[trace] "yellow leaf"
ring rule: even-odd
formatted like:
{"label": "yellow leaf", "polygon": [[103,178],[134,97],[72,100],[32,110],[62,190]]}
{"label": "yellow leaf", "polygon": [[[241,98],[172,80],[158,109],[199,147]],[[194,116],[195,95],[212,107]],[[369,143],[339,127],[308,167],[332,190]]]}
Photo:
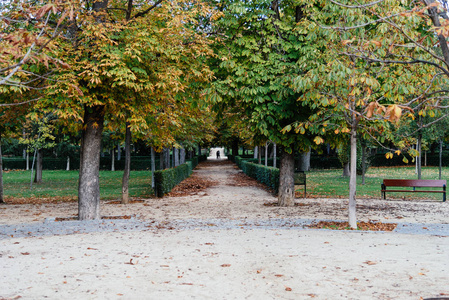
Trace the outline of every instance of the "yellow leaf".
{"label": "yellow leaf", "polygon": [[324,141],[321,137],[317,136],[316,138],[315,136],[314,142],[318,145],[323,143]]}
{"label": "yellow leaf", "polygon": [[402,154],[401,153],[401,151],[399,150],[397,150],[394,152],[398,155]]}

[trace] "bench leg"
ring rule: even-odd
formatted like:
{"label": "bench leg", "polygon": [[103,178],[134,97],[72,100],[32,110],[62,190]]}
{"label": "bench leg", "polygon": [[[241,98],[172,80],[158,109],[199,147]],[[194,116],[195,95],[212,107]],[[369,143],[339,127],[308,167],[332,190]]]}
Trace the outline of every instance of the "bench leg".
{"label": "bench leg", "polygon": [[382,182],[381,187],[381,197],[384,201],[386,198],[386,192],[384,191],[386,188],[386,187]]}
{"label": "bench leg", "polygon": [[443,202],[446,202],[446,185],[443,185]]}

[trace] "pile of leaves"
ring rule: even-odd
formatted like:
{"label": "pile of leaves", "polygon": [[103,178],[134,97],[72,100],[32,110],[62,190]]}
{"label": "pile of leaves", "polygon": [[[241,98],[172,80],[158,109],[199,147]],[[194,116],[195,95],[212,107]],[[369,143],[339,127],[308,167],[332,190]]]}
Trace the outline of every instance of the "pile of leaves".
{"label": "pile of leaves", "polygon": [[267,186],[248,176],[242,172],[238,172],[231,177],[232,182],[228,185],[235,186],[252,186],[261,188],[267,190],[269,190]]}
{"label": "pile of leaves", "polygon": [[[274,207],[279,206],[278,202],[267,202],[262,205],[269,207]],[[310,206],[313,204],[307,203],[295,203],[294,206],[299,207]]]}
{"label": "pile of leaves", "polygon": [[[130,204],[142,203],[146,201],[145,200],[139,199],[133,199],[135,200],[131,200],[127,203]],[[105,204],[121,204],[121,201],[119,200],[115,200],[113,201],[109,201]]]}
{"label": "pile of leaves", "polygon": [[[121,216],[102,216],[101,219],[104,220],[123,220],[121,219],[128,220],[130,219],[134,216],[128,215],[125,215]],[[55,221],[59,222],[64,221],[73,221],[78,220],[78,216],[74,216],[72,217],[61,217],[55,218]]]}
{"label": "pile of leaves", "polygon": [[[357,222],[357,230],[372,231],[393,231],[397,227],[396,223],[369,222],[368,222]],[[348,222],[330,221],[320,221],[317,223],[313,223],[307,227],[315,229],[322,229],[343,230],[352,230]]]}
{"label": "pile of leaves", "polygon": [[27,204],[56,204],[66,202],[72,202],[77,201],[77,197],[73,197],[69,196],[67,197],[53,197],[49,198],[33,197],[7,197],[4,201],[8,204],[20,205]]}
{"label": "pile of leaves", "polygon": [[235,164],[228,160],[209,160],[199,163],[199,164],[196,169],[200,169],[204,167],[213,166],[234,165],[232,164]]}
{"label": "pile of leaves", "polygon": [[208,180],[201,178],[195,174],[182,181],[182,182],[173,188],[171,192],[167,194],[167,196],[174,197],[179,197],[186,196],[195,195],[204,190],[210,187],[218,184],[216,181]]}

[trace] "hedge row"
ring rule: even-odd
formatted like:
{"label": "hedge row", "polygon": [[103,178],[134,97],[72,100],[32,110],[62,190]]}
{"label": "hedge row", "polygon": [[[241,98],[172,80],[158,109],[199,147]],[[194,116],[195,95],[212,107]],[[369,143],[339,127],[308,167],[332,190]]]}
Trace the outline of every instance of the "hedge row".
{"label": "hedge row", "polygon": [[155,171],[154,175],[155,185],[155,193],[157,197],[162,197],[169,192],[177,185],[182,181],[191,175],[193,169],[191,160],[183,164],[178,166],[178,167],[162,170]]}
{"label": "hedge row", "polygon": [[255,163],[237,156],[235,158],[236,163],[242,170],[245,174],[251,177],[264,184],[273,190],[278,193],[279,188],[279,184],[280,172],[278,168],[268,167]]}

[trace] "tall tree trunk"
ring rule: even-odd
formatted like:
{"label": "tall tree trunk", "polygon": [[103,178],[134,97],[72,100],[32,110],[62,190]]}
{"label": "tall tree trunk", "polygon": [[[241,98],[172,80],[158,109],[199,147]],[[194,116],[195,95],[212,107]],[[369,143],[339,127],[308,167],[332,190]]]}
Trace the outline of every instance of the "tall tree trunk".
{"label": "tall tree trunk", "polygon": [[104,123],[104,106],[97,105],[92,107],[85,107],[80,154],[80,166],[79,179],[78,200],[79,204],[78,209],[78,214],[79,220],[91,220],[100,219],[100,197],[99,178],[100,156],[100,151],[102,134]]}
{"label": "tall tree trunk", "polygon": [[443,145],[443,141],[441,138],[439,144],[440,145],[439,152],[439,180],[443,179],[442,178],[442,159]]}
{"label": "tall tree trunk", "polygon": [[350,168],[350,162],[346,162],[348,163],[345,163],[343,168],[343,172],[342,176],[345,177],[349,177],[351,173]]}
{"label": "tall tree trunk", "polygon": [[348,210],[349,216],[349,226],[353,229],[357,229],[356,206],[356,183],[357,173],[356,169],[357,165],[357,141],[356,130],[357,126],[355,118],[355,114],[353,117],[353,124],[351,128],[350,145],[350,169],[349,192],[349,206]]}
{"label": "tall tree trunk", "polygon": [[155,187],[154,178],[154,173],[156,168],[155,167],[155,152],[153,147],[151,147],[151,180],[153,192]]}
{"label": "tall tree trunk", "polygon": [[2,144],[2,136],[0,132],[0,203],[5,203],[4,199],[4,195],[3,188],[4,190],[3,179],[3,167],[2,150],[1,148]]}
{"label": "tall tree trunk", "polygon": [[255,146],[254,149],[254,157],[252,158],[256,158],[254,159],[258,158],[258,146]]}
{"label": "tall tree trunk", "polygon": [[265,166],[268,166],[268,142],[266,142],[265,147]]}
{"label": "tall tree trunk", "polygon": [[121,159],[121,147],[119,143],[117,146],[117,160],[120,161]]}
{"label": "tall tree trunk", "polygon": [[181,148],[180,151],[180,164],[184,164],[186,160],[186,153],[185,148]]}
{"label": "tall tree trunk", "polygon": [[42,163],[43,165],[42,151],[43,150],[39,149],[37,151],[36,165],[36,169],[34,181],[36,183],[41,183],[42,181]]}
{"label": "tall tree trunk", "polygon": [[262,150],[260,145],[258,148],[259,149],[258,154],[258,164],[261,164],[261,156]]}
{"label": "tall tree trunk", "polygon": [[233,156],[237,156],[239,155],[238,151],[239,153],[239,146],[238,139],[234,139],[232,143],[232,154]]}
{"label": "tall tree trunk", "polygon": [[180,162],[179,161],[179,149],[174,147],[173,150],[174,161],[174,165],[175,167],[179,166]]}
{"label": "tall tree trunk", "polygon": [[290,206],[294,206],[294,156],[293,152],[289,153],[282,149],[281,159],[280,166],[280,177],[278,199],[278,205],[283,207]]}
{"label": "tall tree trunk", "polygon": [[165,147],[163,148],[164,164],[164,169],[166,169],[170,168],[170,149]]}
{"label": "tall tree trunk", "polygon": [[310,161],[311,151],[309,150],[308,152],[300,153],[300,161],[299,170],[305,172],[310,170]]}
{"label": "tall tree trunk", "polygon": [[276,168],[277,160],[277,147],[276,143],[273,143],[273,167]]}
{"label": "tall tree trunk", "polygon": [[27,150],[26,155],[26,170],[27,170],[31,169],[29,167],[29,153]]}
{"label": "tall tree trunk", "polygon": [[115,150],[113,147],[111,150],[111,171],[115,171]]}
{"label": "tall tree trunk", "polygon": [[125,143],[125,163],[123,176],[122,181],[122,198],[121,203],[124,204],[128,204],[129,202],[129,182],[130,172],[131,154],[131,150],[130,146],[131,140],[131,133],[130,126],[128,122],[126,122]]}
{"label": "tall tree trunk", "polygon": [[164,151],[164,147],[161,152],[158,152],[159,160],[159,169],[162,170],[164,169],[164,161],[165,157],[164,159],[165,155],[164,157],[165,152]]}
{"label": "tall tree trunk", "polygon": [[67,157],[66,171],[69,171],[70,169],[70,156],[67,156]]}

